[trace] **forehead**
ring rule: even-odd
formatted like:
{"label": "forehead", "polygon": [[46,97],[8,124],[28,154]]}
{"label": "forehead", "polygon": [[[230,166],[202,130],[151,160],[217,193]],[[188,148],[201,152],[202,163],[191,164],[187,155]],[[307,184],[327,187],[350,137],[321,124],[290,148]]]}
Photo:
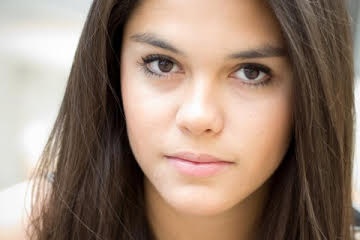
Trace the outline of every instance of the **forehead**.
{"label": "forehead", "polygon": [[160,0],[144,0],[135,10],[130,17],[125,28],[125,36],[129,35],[149,32],[154,33],[169,40],[177,46],[183,46],[183,49],[190,48],[224,49],[243,48],[244,49],[266,45],[283,46],[283,41],[281,31],[278,23],[273,13],[264,0]]}

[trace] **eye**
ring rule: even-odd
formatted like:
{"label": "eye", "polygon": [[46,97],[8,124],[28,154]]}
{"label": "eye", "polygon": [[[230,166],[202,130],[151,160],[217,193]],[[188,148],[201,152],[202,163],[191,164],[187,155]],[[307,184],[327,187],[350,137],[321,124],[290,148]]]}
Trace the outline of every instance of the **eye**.
{"label": "eye", "polygon": [[271,78],[270,74],[271,70],[267,67],[260,64],[245,64],[233,74],[233,78],[234,77],[241,80],[246,84],[256,85],[260,84],[264,84],[266,82]]}
{"label": "eye", "polygon": [[160,75],[160,76],[168,74],[174,72],[179,72],[180,68],[174,61],[169,58],[165,56],[159,55],[151,55],[144,58],[143,57],[143,62],[146,69],[148,71],[153,74]]}

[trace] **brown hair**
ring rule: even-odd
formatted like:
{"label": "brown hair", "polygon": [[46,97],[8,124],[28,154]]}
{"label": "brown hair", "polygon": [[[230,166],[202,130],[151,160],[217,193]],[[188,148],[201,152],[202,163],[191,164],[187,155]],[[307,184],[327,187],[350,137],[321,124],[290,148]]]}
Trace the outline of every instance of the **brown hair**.
{"label": "brown hair", "polygon": [[[96,239],[153,239],[144,210],[143,187],[143,175],[132,154],[128,141],[120,91],[120,57],[123,27],[129,15],[139,3],[134,1],[95,0],[92,5],[79,42],[63,101],[57,119],[34,176],[35,183],[32,222],[29,228],[32,238],[41,240]],[[260,230],[262,239],[290,240],[351,239],[351,182],[353,147],[354,95],[352,46],[348,14],[343,0],[268,0],[269,5],[279,21],[286,41],[294,75],[295,94],[293,138],[286,156],[273,176],[273,185]],[[46,175],[55,172],[50,192],[46,190]]]}

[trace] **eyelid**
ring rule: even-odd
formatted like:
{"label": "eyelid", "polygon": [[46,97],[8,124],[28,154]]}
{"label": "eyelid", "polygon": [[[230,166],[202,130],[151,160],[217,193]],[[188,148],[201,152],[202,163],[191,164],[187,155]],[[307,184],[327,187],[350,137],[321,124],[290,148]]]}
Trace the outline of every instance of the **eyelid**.
{"label": "eyelid", "polygon": [[143,57],[142,58],[143,62],[146,64],[150,63],[157,60],[167,60],[172,62],[178,66],[181,71],[182,69],[182,67],[180,63],[173,58],[166,55],[160,54],[150,54]]}
{"label": "eyelid", "polygon": [[265,73],[270,76],[272,76],[272,72],[271,68],[267,67],[267,66],[262,64],[249,62],[245,62],[245,63],[238,64],[234,69],[233,73],[236,72],[245,67],[253,67]]}
{"label": "eyelid", "polygon": [[[141,61],[136,62],[140,67],[140,68],[144,73],[150,77],[162,78],[166,78],[171,77],[172,74],[176,74],[180,73],[181,75],[184,71],[182,69],[181,65],[175,60],[173,58],[166,55],[160,54],[149,54],[141,57]],[[162,60],[166,60],[171,62],[177,67],[177,71],[175,72],[169,72],[161,74],[154,71],[150,69],[148,65],[152,63],[157,61],[161,61]]]}
{"label": "eyelid", "polygon": [[[138,62],[142,69],[146,74],[150,74],[150,76],[154,76],[163,78],[165,77],[169,77],[173,74],[184,73],[181,64],[173,58],[167,55],[159,54],[149,54],[142,57],[141,56],[142,62]],[[242,83],[246,85],[260,86],[268,84],[271,80],[273,76],[272,75],[272,69],[267,66],[263,64],[251,62],[245,62],[239,64],[234,67],[235,70],[231,71],[230,77],[235,79],[239,79],[237,76],[232,76],[242,69],[247,67],[255,69],[267,76],[261,79],[263,80],[250,81],[245,79],[240,78]],[[177,72],[170,72],[162,74],[157,73],[149,69],[147,65],[156,61],[160,61],[161,60],[166,60],[171,62],[178,67]]]}
{"label": "eyelid", "polygon": [[[239,78],[234,76],[237,72],[247,67],[255,69],[267,75],[267,79],[263,81],[264,82],[267,82],[268,80],[273,78],[272,69],[262,64],[257,63],[253,63],[245,62],[247,63],[242,63],[236,66],[235,68],[236,69],[231,72],[230,77],[233,78],[239,79]],[[251,85],[256,85],[257,83],[258,82],[259,84],[262,83],[262,81],[252,81],[255,83],[248,83]],[[246,81],[248,82],[250,82],[251,81]],[[247,80],[243,80],[245,81]]]}
{"label": "eyelid", "polygon": [[[232,71],[230,77],[236,79],[236,82],[249,86],[255,87],[259,87],[267,85],[273,82],[272,77],[273,79],[272,71],[270,68],[262,64],[256,63],[242,63],[238,65],[237,64],[236,70]],[[258,80],[248,80],[241,77],[235,76],[239,71],[244,71],[244,67],[245,69],[247,67],[252,68],[260,72],[265,75],[265,76]]]}

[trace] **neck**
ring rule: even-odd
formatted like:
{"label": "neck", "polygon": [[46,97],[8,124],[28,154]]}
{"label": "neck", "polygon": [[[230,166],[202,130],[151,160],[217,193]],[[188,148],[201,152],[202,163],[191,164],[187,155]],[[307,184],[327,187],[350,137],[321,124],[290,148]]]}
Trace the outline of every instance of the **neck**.
{"label": "neck", "polygon": [[248,240],[255,239],[261,220],[261,216],[268,190],[267,184],[233,207],[217,215],[207,216],[193,215],[177,211],[167,203],[164,200],[158,193],[151,183],[145,180],[145,196],[147,207],[147,213],[151,228],[155,236],[156,240],[186,240],[190,239],[205,240],[238,240],[244,239]]}

